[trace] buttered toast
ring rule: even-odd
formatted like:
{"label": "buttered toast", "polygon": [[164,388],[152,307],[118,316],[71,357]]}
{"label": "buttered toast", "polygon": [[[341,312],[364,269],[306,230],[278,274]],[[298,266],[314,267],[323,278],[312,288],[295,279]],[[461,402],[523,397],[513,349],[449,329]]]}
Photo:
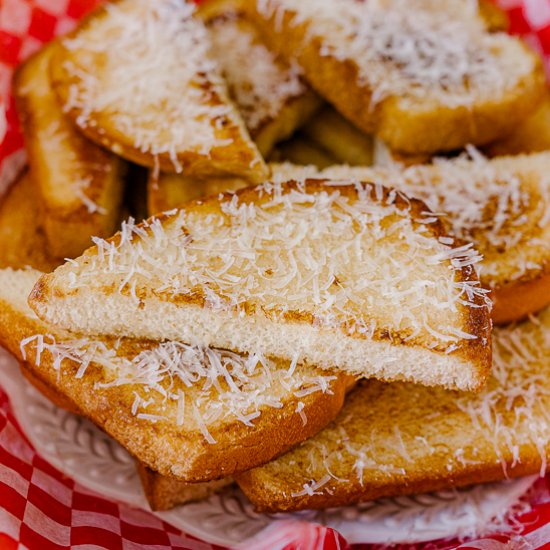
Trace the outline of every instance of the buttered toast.
{"label": "buttered toast", "polygon": [[336,368],[352,374],[474,390],[483,386],[490,366],[490,320],[485,291],[481,289],[473,266],[479,259],[476,252],[449,237],[440,221],[423,204],[377,185],[309,179],[304,183],[267,184],[193,203],[137,226],[125,224],[121,232],[108,241],[100,240],[81,257],[40,278],[30,298],[30,304],[40,317],[58,326],[86,334],[103,334],[188,342],[314,364],[324,368]]}
{"label": "buttered toast", "polygon": [[491,289],[493,302],[492,317],[497,324],[521,319],[541,309],[550,303],[550,182],[548,174],[550,153],[503,157],[488,160],[471,148],[470,154],[451,160],[435,159],[433,165],[385,168],[367,168],[335,166],[319,171],[313,167],[300,167],[289,165],[272,165],[274,178],[283,181],[289,178],[327,177],[368,181],[391,185],[411,196],[422,199],[434,211],[446,217],[456,235],[468,242],[472,242],[483,258],[479,277],[483,287]]}
{"label": "buttered toast", "polygon": [[120,213],[124,187],[125,162],[118,157],[102,149],[82,136],[65,116],[52,89],[49,77],[49,61],[59,45],[55,42],[48,45],[30,58],[17,69],[14,80],[14,92],[24,133],[27,153],[38,206],[41,210],[42,221],[48,249],[51,255],[62,259],[79,255],[90,245],[92,236],[107,237],[113,234],[121,219]]}
{"label": "buttered toast", "polygon": [[517,326],[494,329],[494,372],[486,388],[478,396],[400,383],[388,384],[368,380],[350,394],[340,415],[330,426],[294,450],[263,466],[237,476],[237,483],[259,511],[287,511],[338,506],[389,496],[426,492],[538,473],[544,476],[550,456],[550,309],[546,309],[536,317]]}
{"label": "buttered toast", "polygon": [[[136,466],[145,496],[152,510],[167,510],[180,505],[204,499],[210,495],[221,490],[231,484],[233,480],[229,478],[207,482],[189,483],[168,476],[164,476],[155,472],[136,460]],[[36,366],[28,363],[20,363],[21,371],[26,380],[31,384],[55,405],[73,414],[81,415],[80,409],[54,386],[38,377]]]}
{"label": "buttered toast", "polygon": [[35,198],[34,186],[28,171],[24,171],[12,184],[10,188],[0,199],[0,268],[9,267],[21,268],[30,267],[44,271],[51,271],[62,262],[51,256],[47,250],[46,237],[41,222],[41,213]]}
{"label": "buttered toast", "polygon": [[147,184],[147,208],[149,217],[181,206],[190,201],[207,197],[224,192],[237,190],[249,186],[248,182],[241,178],[209,178],[204,180],[175,174],[161,173],[157,176],[151,171]]}
{"label": "buttered toast", "polygon": [[311,367],[296,370],[294,363],[270,360],[258,355],[240,355],[227,351],[193,347],[167,341],[161,343],[115,339],[88,338],[68,333],[38,320],[26,304],[26,297],[39,276],[37,271],[0,270],[0,342],[19,359],[33,365],[36,375],[74,403],[80,411],[117,440],[148,467],[164,475],[170,475],[186,481],[208,481],[220,478],[265,462],[315,433],[335,417],[343,403],[344,395],[353,379]]}
{"label": "buttered toast", "polygon": [[185,504],[206,499],[211,495],[224,489],[233,483],[232,477],[208,482],[189,483],[159,474],[140,463],[136,464],[145,495],[152,510],[156,511],[167,510]]}
{"label": "buttered toast", "polygon": [[422,1],[391,0],[387,2],[358,2],[354,0],[247,0],[246,4],[269,47],[289,60],[299,64],[311,86],[352,123],[367,133],[374,133],[392,149],[408,153],[418,153],[453,150],[469,144],[485,144],[513,131],[521,121],[534,111],[545,93],[545,80],[541,59],[519,40],[502,33],[489,33],[480,17],[450,17],[446,9],[428,9]]}
{"label": "buttered toast", "polygon": [[211,56],[208,32],[202,21],[195,17],[193,3],[176,0],[121,0],[105,3],[83,21],[75,31],[61,41],[61,46],[50,62],[53,85],[67,114],[86,136],[116,153],[139,164],[169,172],[183,172],[195,176],[239,175],[253,181],[262,181],[266,175],[266,167],[256,147],[250,139],[240,116],[228,98],[226,87],[216,63]]}
{"label": "buttered toast", "polygon": [[516,128],[512,134],[496,141],[485,148],[485,152],[490,156],[505,155],[513,155],[545,151],[550,150],[550,91],[537,110]]}
{"label": "buttered toast", "polygon": [[315,143],[327,151],[340,163],[368,166],[373,165],[373,139],[371,135],[365,134],[351,124],[330,106],[326,106],[304,125],[302,132]]}
{"label": "buttered toast", "polygon": [[234,100],[252,137],[263,156],[267,157],[276,143],[289,137],[321,106],[322,101],[303,80],[301,72],[296,65],[290,65],[273,54],[263,43],[255,27],[248,19],[244,11],[227,2],[219,2],[216,10],[212,7],[217,2],[205,2],[203,17],[206,21],[212,43],[212,54],[220,66]]}

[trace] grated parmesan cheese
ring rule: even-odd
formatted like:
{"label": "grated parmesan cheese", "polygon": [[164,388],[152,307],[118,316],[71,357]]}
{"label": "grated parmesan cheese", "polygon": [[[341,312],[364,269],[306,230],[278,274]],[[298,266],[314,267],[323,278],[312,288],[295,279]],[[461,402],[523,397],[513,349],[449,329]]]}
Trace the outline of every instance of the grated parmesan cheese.
{"label": "grated parmesan cheese", "polygon": [[278,0],[256,0],[257,10],[266,18],[274,17],[278,29],[284,15],[292,17],[292,25],[305,25],[306,40],[316,39],[322,41],[321,55],[356,64],[360,85],[367,85],[372,92],[371,101],[373,105],[390,96],[419,99],[442,98],[448,106],[470,105],[481,97],[490,98],[501,91],[510,81],[514,82],[533,68],[527,63],[519,67],[503,53],[510,39],[502,34],[488,34],[480,17],[466,16],[450,17],[447,9],[436,9],[428,2],[414,2],[414,17],[411,17],[411,3],[405,0]]}
{"label": "grated parmesan cheese", "polygon": [[193,17],[194,5],[189,2],[174,0],[124,0],[105,4],[105,14],[79,30],[77,34],[62,42],[68,53],[64,67],[72,81],[65,110],[78,110],[78,124],[83,127],[96,125],[98,117],[110,124],[115,132],[131,138],[135,148],[153,155],[168,154],[179,172],[178,152],[185,151],[208,155],[213,148],[229,145],[231,140],[221,138],[215,129],[228,120],[240,126],[240,121],[228,102],[213,100],[216,96],[226,98],[225,85],[209,52],[210,44],[207,30],[201,21]]}
{"label": "grated parmesan cheese", "polygon": [[39,365],[45,353],[50,355],[53,368],[58,371],[70,365],[77,366],[76,378],[82,378],[91,366],[102,368],[105,380],[96,383],[97,388],[130,387],[133,400],[128,404],[133,415],[142,420],[154,422],[171,421],[187,430],[198,430],[211,445],[217,443],[209,429],[217,423],[235,421],[251,427],[264,410],[279,409],[289,404],[306,425],[303,397],[315,392],[331,393],[332,384],[338,378],[328,372],[305,366],[293,372],[289,371],[288,364],[267,359],[256,354],[246,356],[223,350],[195,347],[175,342],[144,345],[121,340],[106,342],[85,338],[60,340],[51,335],[38,334],[21,341],[22,357]]}
{"label": "grated parmesan cheese", "polygon": [[94,239],[98,252],[75,265],[66,265],[73,288],[86,287],[101,278],[130,293],[152,292],[169,296],[204,296],[205,306],[216,310],[257,311],[278,320],[291,310],[311,316],[315,325],[323,327],[341,327],[347,334],[360,334],[367,337],[387,332],[443,349],[454,343],[461,344],[474,336],[464,331],[462,308],[486,304],[486,292],[466,275],[481,258],[472,247],[454,247],[434,239],[431,224],[423,224],[423,216],[413,219],[406,199],[393,192],[382,200],[383,189],[379,186],[348,181],[322,184],[312,192],[302,184],[294,186],[268,183],[255,189],[260,199],[253,202],[242,200],[238,195],[221,196],[219,206],[206,212],[181,210],[162,222],[155,218],[137,227],[130,219],[115,240]]}
{"label": "grated parmesan cheese", "polygon": [[228,84],[231,93],[235,100],[247,127],[253,136],[258,132],[265,123],[278,117],[282,108],[291,100],[302,95],[308,89],[301,79],[301,71],[294,65],[290,66],[276,58],[272,52],[261,42],[254,27],[237,13],[229,13],[224,16],[213,19],[208,25],[213,46],[213,54],[219,63]]}

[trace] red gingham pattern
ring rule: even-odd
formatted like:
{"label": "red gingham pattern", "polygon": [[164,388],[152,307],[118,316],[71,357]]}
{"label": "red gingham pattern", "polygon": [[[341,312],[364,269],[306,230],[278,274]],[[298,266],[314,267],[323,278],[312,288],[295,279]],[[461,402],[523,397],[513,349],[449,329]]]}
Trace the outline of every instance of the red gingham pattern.
{"label": "red gingham pattern", "polygon": [[[108,500],[84,488],[55,469],[37,454],[19,427],[11,411],[8,397],[0,387],[0,550],[47,550],[104,548],[108,550],[132,550],[144,547],[159,550],[222,550],[183,533],[150,513]],[[70,30],[78,20],[95,6],[100,0],[0,0],[0,193],[24,163],[24,155],[11,90],[11,79],[15,66],[52,38]],[[452,548],[490,550],[550,550],[550,476],[539,481],[529,496],[532,511],[515,519],[515,534],[497,536],[460,545],[457,541],[437,542],[400,548],[400,550],[448,550]],[[339,534],[330,529],[300,521],[278,522],[240,550],[344,550],[350,547]],[[496,0],[508,12],[511,22],[510,33],[520,35],[543,55],[547,72],[550,78],[550,0]],[[372,545],[361,545],[362,550],[376,550]]]}

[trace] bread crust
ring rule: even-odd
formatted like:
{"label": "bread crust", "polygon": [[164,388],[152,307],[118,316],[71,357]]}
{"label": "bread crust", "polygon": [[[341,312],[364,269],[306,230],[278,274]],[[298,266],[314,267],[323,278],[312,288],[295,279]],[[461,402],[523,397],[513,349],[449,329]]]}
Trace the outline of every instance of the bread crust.
{"label": "bread crust", "polygon": [[[67,115],[86,137],[101,146],[126,159],[146,167],[167,172],[175,172],[176,168],[173,159],[169,153],[152,154],[137,147],[133,136],[119,130],[112,123],[109,113],[92,113],[89,124],[82,121],[82,109],[74,107],[67,108],[72,86],[79,84],[79,78],[68,71],[67,60],[71,59],[71,53],[62,43],[50,62],[50,74],[53,86]],[[185,174],[203,177],[211,176],[236,175],[244,177],[255,183],[263,182],[268,174],[267,168],[254,144],[250,140],[242,123],[237,124],[224,114],[211,121],[220,137],[229,141],[229,145],[212,147],[207,155],[189,150],[176,151],[177,160]],[[80,31],[99,24],[108,14],[106,7],[99,7],[83,19],[76,30],[68,35],[69,39],[78,36]],[[212,83],[205,83],[201,88],[212,108],[227,104],[227,98],[221,96]],[[119,4],[123,0],[113,0]],[[99,65],[96,70],[102,70]]]}
{"label": "bread crust", "polygon": [[29,266],[44,271],[54,270],[62,262],[48,254],[46,239],[42,226],[42,217],[35,199],[35,195],[32,182],[28,171],[23,171],[0,201],[0,267],[24,268]]}
{"label": "bread crust", "polygon": [[439,103],[412,106],[394,95],[371,106],[371,89],[360,84],[358,66],[349,59],[339,60],[323,51],[322,37],[309,35],[307,23],[295,24],[293,12],[273,10],[271,16],[265,17],[257,10],[256,0],[247,0],[247,6],[269,47],[288,59],[295,59],[303,69],[307,80],[317,92],[335,106],[340,113],[359,128],[368,133],[374,133],[393,150],[407,154],[417,154],[458,149],[468,144],[483,145],[512,132],[528,115],[534,111],[544,96],[546,86],[544,72],[541,60],[523,44],[524,53],[536,65],[533,71],[519,80],[515,88],[505,90],[501,97],[483,101],[478,101],[471,106],[460,106],[455,108]]}
{"label": "bread crust", "polygon": [[59,46],[56,41],[42,49],[17,68],[14,78],[14,90],[17,108],[22,124],[32,177],[36,194],[41,199],[36,201],[42,213],[42,221],[47,240],[47,246],[52,256],[61,258],[74,257],[82,253],[91,243],[91,236],[108,237],[114,233],[119,222],[126,169],[126,164],[119,158],[109,153],[83,137],[65,117],[49,82],[49,61]]}
{"label": "bread crust", "polygon": [[545,269],[541,270],[536,277],[526,280],[520,280],[501,287],[495,288],[491,295],[493,303],[493,308],[491,313],[494,324],[500,325],[522,320],[531,315],[536,313],[546,307],[550,302],[550,265],[547,265]]}
{"label": "bread crust", "polygon": [[136,465],[144,493],[150,506],[153,511],[164,511],[188,503],[203,500],[227,487],[233,483],[232,478],[225,478],[211,482],[197,483],[189,483],[176,480],[159,474],[151,470],[137,461]]}

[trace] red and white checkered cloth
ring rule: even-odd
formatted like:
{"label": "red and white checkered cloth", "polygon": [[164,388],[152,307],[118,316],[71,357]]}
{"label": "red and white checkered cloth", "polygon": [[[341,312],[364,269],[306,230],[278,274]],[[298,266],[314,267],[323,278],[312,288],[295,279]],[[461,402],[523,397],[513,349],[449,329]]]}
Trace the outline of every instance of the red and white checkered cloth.
{"label": "red and white checkered cloth", "polygon": [[[110,550],[131,550],[141,548],[160,550],[211,550],[220,549],[183,533],[150,513],[108,500],[84,488],[55,469],[37,454],[19,427],[11,411],[8,395],[0,387],[0,550],[51,550],[104,548]],[[11,79],[15,66],[52,38],[71,29],[76,21],[96,5],[99,0],[0,0],[0,194],[24,163],[25,159],[11,91]],[[488,550],[550,550],[550,476],[537,482],[537,487],[530,494],[531,512],[515,519],[516,535],[501,535],[460,545],[456,540],[408,546],[406,550],[447,550],[452,548]],[[331,529],[298,521],[277,523],[248,545],[246,550],[343,550],[349,547],[344,539]],[[544,56],[547,73],[550,79],[550,0],[498,0],[499,4],[509,13],[512,33],[521,35]],[[362,545],[362,550],[375,550],[372,545]]]}

